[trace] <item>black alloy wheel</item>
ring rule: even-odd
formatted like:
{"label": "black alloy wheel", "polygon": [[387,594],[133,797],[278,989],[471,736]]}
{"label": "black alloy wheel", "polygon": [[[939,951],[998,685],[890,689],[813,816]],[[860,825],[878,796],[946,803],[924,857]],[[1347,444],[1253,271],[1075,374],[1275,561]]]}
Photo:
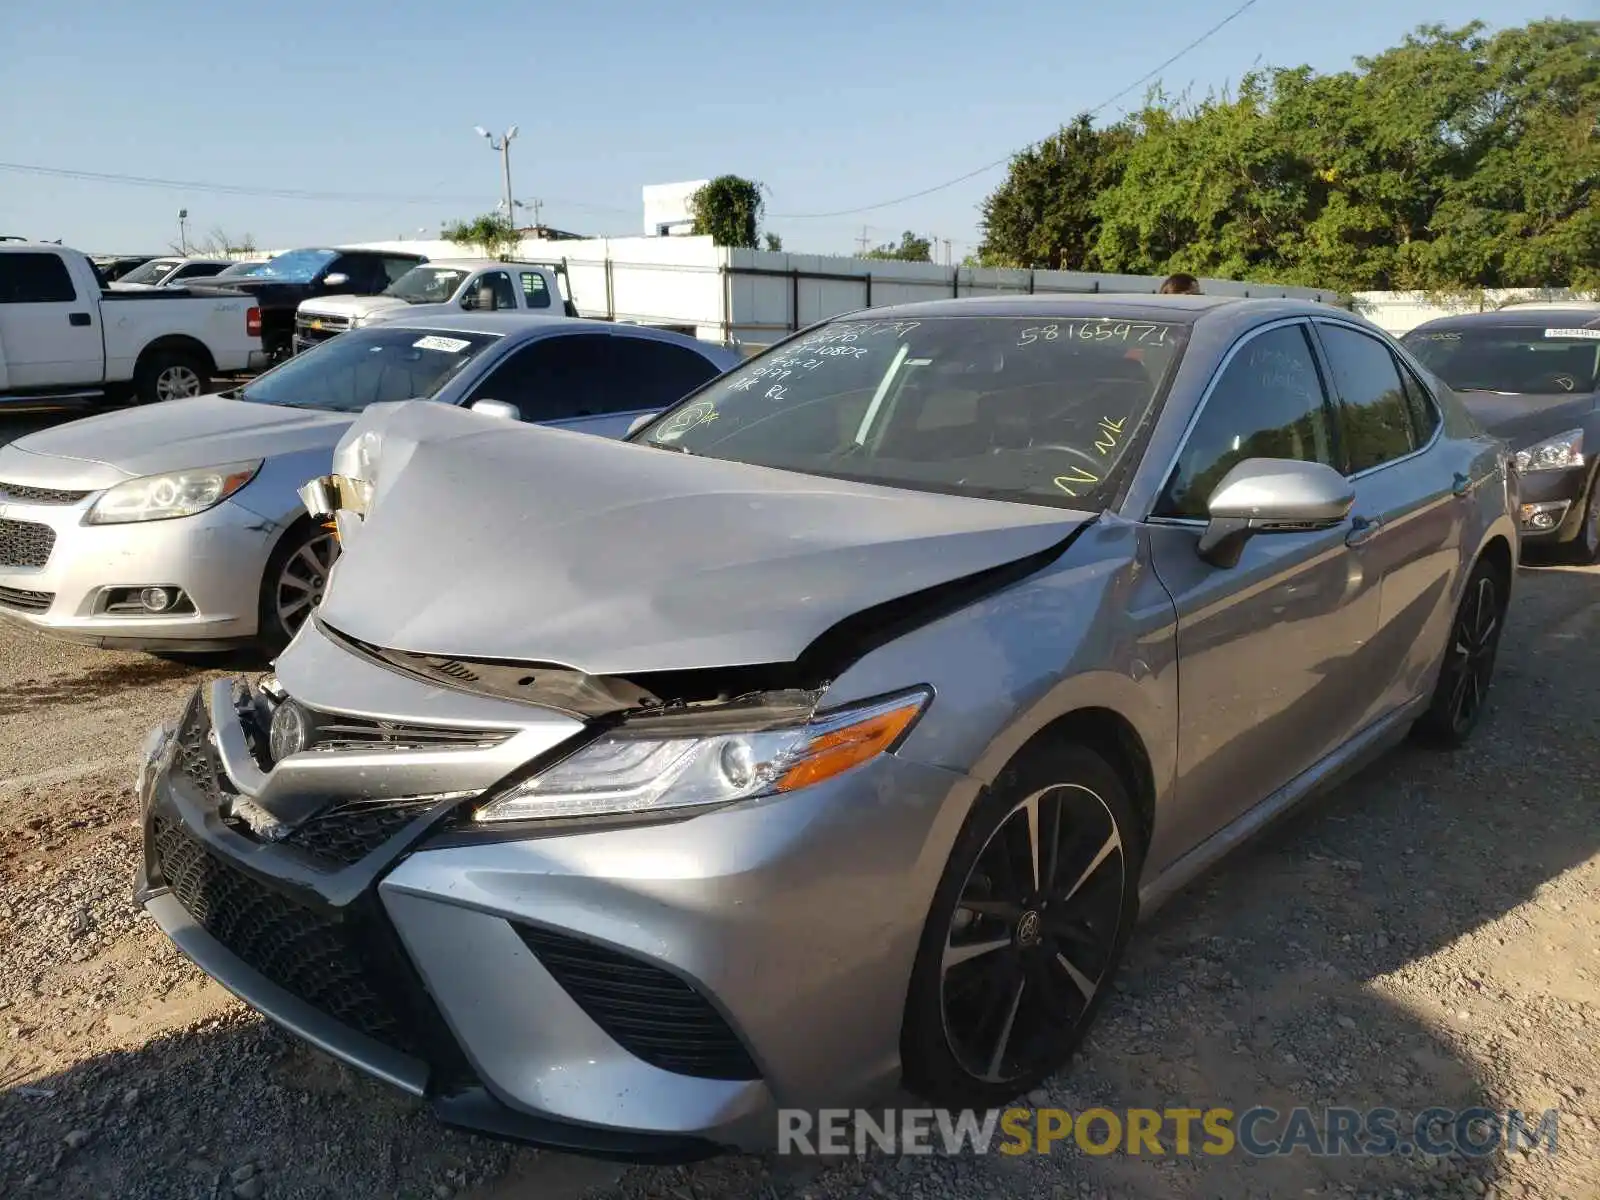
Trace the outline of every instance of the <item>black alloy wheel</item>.
{"label": "black alloy wheel", "polygon": [[1102,1001],[1136,916],[1142,838],[1120,778],[1097,754],[1075,746],[1041,756],[978,806],[959,840],[924,935],[909,999],[904,1051],[908,1084],[937,1103],[997,1104],[1036,1085],[1067,1060]]}
{"label": "black alloy wheel", "polygon": [[1492,678],[1507,606],[1507,581],[1494,564],[1479,560],[1468,579],[1451,630],[1431,705],[1418,724],[1418,729],[1429,740],[1446,747],[1460,746],[1469,738],[1482,716]]}

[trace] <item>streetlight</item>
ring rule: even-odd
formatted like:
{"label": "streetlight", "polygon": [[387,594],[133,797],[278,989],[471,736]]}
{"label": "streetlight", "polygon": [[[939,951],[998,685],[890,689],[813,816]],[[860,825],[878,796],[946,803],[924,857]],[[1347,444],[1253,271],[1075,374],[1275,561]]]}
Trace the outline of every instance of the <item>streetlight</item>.
{"label": "streetlight", "polygon": [[491,149],[501,154],[503,169],[504,195],[503,201],[508,219],[514,228],[516,223],[512,193],[509,157],[509,148],[518,131],[518,125],[512,124],[503,137],[497,141],[495,137],[482,126],[475,126],[474,131],[488,142]]}

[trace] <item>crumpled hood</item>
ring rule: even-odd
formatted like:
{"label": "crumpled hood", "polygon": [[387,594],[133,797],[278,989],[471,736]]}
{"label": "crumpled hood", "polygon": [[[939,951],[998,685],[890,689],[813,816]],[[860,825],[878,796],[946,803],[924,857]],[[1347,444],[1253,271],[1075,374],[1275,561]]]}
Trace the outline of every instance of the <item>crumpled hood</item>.
{"label": "crumpled hood", "polygon": [[1533,395],[1480,392],[1459,392],[1459,396],[1467,409],[1486,431],[1509,442],[1514,451],[1581,425],[1596,407],[1597,398],[1594,394],[1566,395]]}
{"label": "crumpled hood", "polygon": [[[318,447],[331,449],[354,419],[354,414],[322,412],[226,399],[219,396],[203,396],[136,407],[73,421],[26,436],[13,444],[29,456],[70,460],[57,468],[63,480],[68,473],[81,472],[84,464],[97,464],[127,477],[262,458]],[[48,486],[44,479],[10,480]]]}
{"label": "crumpled hood", "polygon": [[340,443],[340,470],[369,429],[380,437],[373,503],[335,568],[319,615],[334,630],[381,648],[452,657],[554,663],[601,675],[790,662],[834,624],[866,608],[1039,553],[1063,541],[1091,517],[1070,510],[885,488],[684,455],[557,429],[519,425],[423,401],[371,408]]}

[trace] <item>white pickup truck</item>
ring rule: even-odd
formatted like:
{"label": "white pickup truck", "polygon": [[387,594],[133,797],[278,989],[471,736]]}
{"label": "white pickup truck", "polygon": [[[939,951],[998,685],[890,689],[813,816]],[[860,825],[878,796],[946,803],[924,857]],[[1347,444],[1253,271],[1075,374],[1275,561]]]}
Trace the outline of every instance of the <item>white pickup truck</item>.
{"label": "white pickup truck", "polygon": [[297,310],[293,346],[295,354],[352,328],[363,327],[402,317],[448,314],[461,311],[512,311],[546,315],[562,312],[573,317],[580,315],[565,289],[565,265],[479,258],[458,259],[432,259],[409,270],[378,295],[334,295],[302,301]]}
{"label": "white pickup truck", "polygon": [[133,291],[108,291],[90,259],[84,253],[54,244],[0,242],[0,412],[21,406],[52,407],[108,398],[131,390],[140,403],[202,394],[213,375],[237,373],[264,365],[260,336],[260,313],[249,296],[219,288],[196,294],[180,288]]}

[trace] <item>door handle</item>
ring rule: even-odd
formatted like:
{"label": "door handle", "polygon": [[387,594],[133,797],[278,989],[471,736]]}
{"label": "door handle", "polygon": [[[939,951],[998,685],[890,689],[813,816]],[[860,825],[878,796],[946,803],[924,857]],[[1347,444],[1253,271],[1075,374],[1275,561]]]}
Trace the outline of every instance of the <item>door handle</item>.
{"label": "door handle", "polygon": [[90,314],[83,312],[74,312],[69,315],[69,324],[73,326],[84,327],[89,326],[93,323]]}
{"label": "door handle", "polygon": [[1456,472],[1453,477],[1452,490],[1453,496],[1462,497],[1467,494],[1471,486],[1471,479],[1469,475],[1463,472]]}
{"label": "door handle", "polygon": [[1381,530],[1382,522],[1380,518],[1367,518],[1358,516],[1352,519],[1352,528],[1346,538],[1346,545],[1353,547],[1359,546],[1369,541]]}

